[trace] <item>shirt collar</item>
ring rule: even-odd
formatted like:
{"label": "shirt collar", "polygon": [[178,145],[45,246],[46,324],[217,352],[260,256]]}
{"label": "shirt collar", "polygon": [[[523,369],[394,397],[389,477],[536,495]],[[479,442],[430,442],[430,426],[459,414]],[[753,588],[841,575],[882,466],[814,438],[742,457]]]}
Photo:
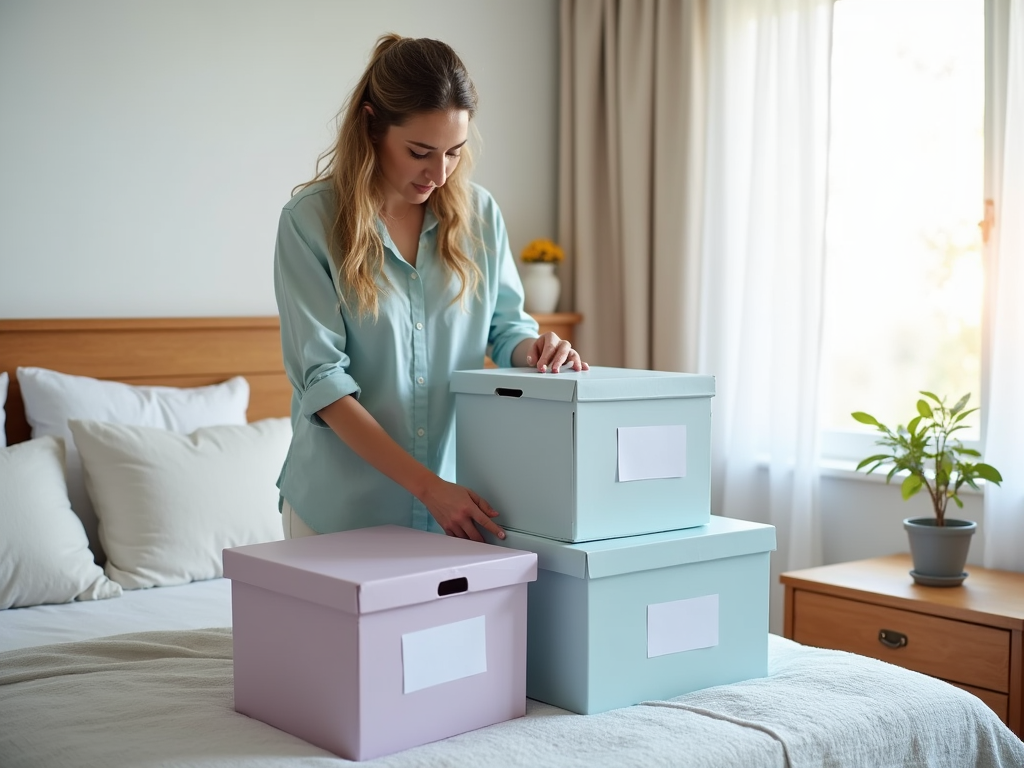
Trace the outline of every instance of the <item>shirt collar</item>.
{"label": "shirt collar", "polygon": [[[397,255],[398,251],[381,216],[379,214],[375,221],[377,230],[382,239],[385,246],[387,248]],[[421,230],[421,236],[426,233],[437,227],[439,222],[433,211],[431,206],[427,205],[424,216],[424,221]]]}

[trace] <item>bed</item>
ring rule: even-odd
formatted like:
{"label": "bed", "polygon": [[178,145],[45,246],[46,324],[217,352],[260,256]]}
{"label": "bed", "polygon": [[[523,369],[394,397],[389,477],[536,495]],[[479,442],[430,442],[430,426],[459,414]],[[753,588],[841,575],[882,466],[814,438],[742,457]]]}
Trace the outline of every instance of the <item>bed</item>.
{"label": "bed", "polygon": [[[230,583],[215,573],[216,563],[192,550],[214,550],[234,536],[190,522],[189,534],[205,537],[189,550],[173,551],[174,528],[161,527],[165,519],[211,502],[228,506],[215,485],[232,472],[235,453],[247,451],[247,484],[260,493],[257,533],[272,537],[273,512],[262,512],[272,491],[274,462],[285,441],[290,388],[281,369],[276,318],[45,320],[0,321],[0,400],[6,385],[6,448],[0,448],[0,481],[8,471],[7,489],[0,488],[0,515],[28,514],[9,498],[28,471],[7,466],[38,446],[51,469],[59,441],[32,433],[26,413],[26,396],[38,413],[39,395],[17,369],[41,369],[113,384],[215,392],[230,400],[231,414],[205,403],[202,418],[174,413],[174,390],[155,390],[169,400],[134,417],[115,411],[70,414],[74,438],[104,530],[102,538],[93,520],[59,543],[78,563],[70,599],[56,599],[33,573],[39,558],[12,569],[20,554],[3,536],[24,536],[32,520],[16,530],[0,521],[0,595],[11,607],[0,611],[0,765],[5,768],[75,766],[336,766],[349,762],[233,710]],[[367,762],[390,768],[421,766],[742,766],[752,768],[927,766],[1019,768],[1024,765],[1024,744],[979,699],[944,682],[870,659],[769,637],[769,676],[586,717],[528,700],[527,716]],[[114,470],[114,447],[159,464],[190,440],[191,451],[210,442],[232,446],[213,477],[145,475],[142,489]],[[43,501],[62,514],[35,536],[57,539],[52,527],[67,524],[72,502],[52,494]],[[204,493],[187,499],[179,487],[199,484]],[[239,521],[229,515],[217,523],[237,533]],[[156,531],[161,546],[134,546]],[[221,388],[243,377],[245,393]],[[166,425],[128,424],[144,417]],[[69,468],[65,498],[73,494]]]}

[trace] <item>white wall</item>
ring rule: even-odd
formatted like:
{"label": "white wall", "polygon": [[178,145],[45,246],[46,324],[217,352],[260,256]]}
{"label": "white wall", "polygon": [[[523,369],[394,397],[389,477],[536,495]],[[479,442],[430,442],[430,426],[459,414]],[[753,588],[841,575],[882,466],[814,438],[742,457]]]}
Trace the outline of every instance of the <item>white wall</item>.
{"label": "white wall", "polygon": [[0,0],[0,318],[276,315],[271,272],[277,217],[293,186],[312,176],[317,155],[331,143],[336,113],[364,67],[377,35],[388,32],[443,39],[461,54],[481,94],[477,125],[485,143],[473,178],[490,189],[503,209],[515,253],[532,238],[556,235],[558,57],[558,0],[287,0],[88,0]]}

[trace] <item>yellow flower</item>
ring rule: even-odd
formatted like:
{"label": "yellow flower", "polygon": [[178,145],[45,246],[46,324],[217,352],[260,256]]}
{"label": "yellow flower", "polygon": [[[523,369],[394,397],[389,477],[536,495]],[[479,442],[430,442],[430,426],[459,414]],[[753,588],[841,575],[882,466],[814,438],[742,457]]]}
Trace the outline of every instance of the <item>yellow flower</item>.
{"label": "yellow flower", "polygon": [[561,247],[554,242],[548,239],[537,239],[532,241],[525,247],[521,253],[521,262],[528,263],[544,262],[555,263],[562,261],[564,257],[564,253]]}

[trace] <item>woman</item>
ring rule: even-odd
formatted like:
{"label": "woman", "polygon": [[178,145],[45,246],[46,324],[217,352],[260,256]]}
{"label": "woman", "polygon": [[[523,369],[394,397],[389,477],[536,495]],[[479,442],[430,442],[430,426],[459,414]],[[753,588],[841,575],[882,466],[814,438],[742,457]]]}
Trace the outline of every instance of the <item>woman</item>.
{"label": "woman", "polygon": [[487,349],[498,366],[534,366],[540,373],[588,369],[571,345],[550,332],[538,337],[538,324],[523,311],[522,288],[508,245],[503,219],[491,195],[469,181],[468,130],[477,105],[476,92],[460,59],[450,47],[438,41],[387,35],[380,37],[368,66],[344,107],[337,143],[322,158],[327,166],[296,192],[281,214],[275,258],[275,287],[280,316],[285,368],[293,386],[293,440],[278,482],[286,537],[392,523],[482,541],[481,528],[504,538],[493,508],[475,493],[450,481],[454,476],[454,399],[448,388],[452,370],[480,368]]}

